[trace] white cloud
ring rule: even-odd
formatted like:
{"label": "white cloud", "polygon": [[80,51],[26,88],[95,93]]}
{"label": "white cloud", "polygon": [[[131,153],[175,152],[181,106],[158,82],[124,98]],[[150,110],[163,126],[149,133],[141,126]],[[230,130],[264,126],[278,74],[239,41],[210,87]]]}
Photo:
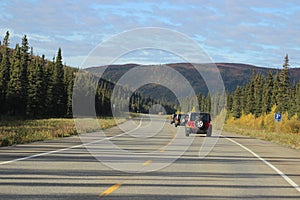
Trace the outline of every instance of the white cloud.
{"label": "white cloud", "polygon": [[[188,35],[198,41],[216,62],[246,62],[259,65],[276,67],[281,63],[285,53],[289,53],[294,62],[300,62],[300,20],[300,4],[297,0],[291,1],[274,0],[256,1],[231,0],[225,1],[166,1],[162,3],[158,1],[143,2],[133,1],[110,1],[102,0],[97,3],[93,1],[61,1],[57,0],[39,1],[26,1],[9,0],[0,2],[0,33],[3,37],[7,29],[12,35],[11,43],[19,42],[25,33],[28,37],[30,43],[38,54],[44,54],[51,58],[60,46],[65,53],[66,61],[75,66],[80,66],[80,59],[86,56],[98,44],[116,34],[132,28],[151,26],[173,29]],[[142,60],[137,56],[136,61]],[[152,62],[148,60],[144,62]]]}

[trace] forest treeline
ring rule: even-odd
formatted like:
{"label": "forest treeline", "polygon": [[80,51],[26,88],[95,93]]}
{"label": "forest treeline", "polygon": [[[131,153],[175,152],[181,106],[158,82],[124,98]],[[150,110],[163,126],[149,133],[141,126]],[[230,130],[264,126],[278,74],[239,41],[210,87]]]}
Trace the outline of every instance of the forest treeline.
{"label": "forest treeline", "polygon": [[[30,46],[26,35],[22,38],[21,45],[16,44],[14,49],[9,47],[9,33],[7,31],[2,43],[0,43],[0,116],[23,116],[37,118],[62,117],[72,117],[72,99],[74,82],[78,69],[63,65],[62,50],[59,48],[52,60],[47,60],[44,55],[40,56],[34,55],[33,50]],[[148,112],[152,105],[160,103],[165,105],[168,112],[174,112],[173,104],[166,102],[156,101],[148,97],[144,97],[138,92],[133,92],[130,96],[128,107],[124,108],[128,99],[124,98],[129,90],[122,86],[117,86],[116,105],[119,110],[128,110],[132,112]],[[95,99],[95,110],[98,115],[112,115],[111,96],[116,85],[106,80],[100,79],[96,90]],[[88,80],[84,80],[80,87],[84,88],[90,84]],[[89,93],[88,89],[82,94]]]}
{"label": "forest treeline", "polygon": [[6,32],[6,34],[1,45],[0,54],[0,114],[3,115],[41,117],[60,117],[70,115],[72,111],[72,88],[75,74],[77,69],[65,66],[62,62],[62,52],[59,47],[57,54],[52,61],[46,60],[44,55],[40,56],[33,56],[33,48],[29,46],[28,40],[26,35],[22,38],[21,45],[16,44],[14,49],[9,48],[9,32]]}
{"label": "forest treeline", "polygon": [[290,83],[289,74],[289,58],[287,54],[284,59],[283,69],[274,71],[270,70],[267,77],[265,77],[260,73],[253,72],[252,77],[250,82],[244,86],[238,86],[235,91],[231,94],[227,94],[227,111],[236,119],[241,117],[242,115],[253,114],[256,118],[265,114],[269,114],[274,106],[276,108],[275,112],[285,114],[287,114],[289,119],[295,116],[300,120],[300,82],[296,83]]}
{"label": "forest treeline", "polygon": [[[47,60],[44,55],[40,56],[33,55],[33,48],[29,47],[29,43],[26,35],[22,38],[21,45],[16,44],[14,49],[9,47],[9,32],[7,32],[0,47],[0,116],[16,116],[37,118],[62,117],[68,117],[72,116],[72,99],[74,82],[78,69],[63,65],[62,50],[59,48],[52,60]],[[104,80],[100,80],[96,95],[96,110],[98,115],[107,115],[111,114],[110,103],[110,97],[113,86],[113,84]]]}
{"label": "forest treeline", "polygon": [[[266,77],[260,72],[253,71],[250,82],[242,86],[238,86],[233,93],[228,92],[225,94],[213,94],[213,96],[200,94],[197,95],[198,105],[200,111],[211,112],[214,116],[219,114],[223,108],[226,108],[228,118],[233,117],[234,119],[238,119],[251,113],[255,118],[275,112],[284,114],[290,118],[294,117],[300,120],[300,82],[296,83],[291,83],[289,77],[289,58],[287,54],[284,59],[283,69],[279,70],[274,70],[270,69]],[[187,97],[181,107],[177,103],[176,110],[180,112],[187,112],[195,108],[195,102],[193,102],[193,97]],[[275,108],[275,110],[271,109]]]}
{"label": "forest treeline", "polygon": [[[287,113],[290,118],[295,116],[300,120],[300,83],[295,83],[291,84],[289,78],[289,59],[287,54],[284,60],[283,69],[279,70],[270,70],[266,77],[260,73],[253,72],[251,81],[247,84],[243,86],[238,86],[234,92],[220,95],[214,93],[213,96],[200,94],[197,95],[198,102],[194,102],[194,97],[187,97],[181,107],[176,103],[171,103],[164,99],[156,100],[150,97],[145,97],[136,91],[132,93],[126,86],[116,86],[112,83],[103,79],[99,80],[95,98],[95,108],[97,115],[112,115],[112,107],[118,108],[116,110],[147,113],[153,105],[158,104],[162,105],[167,113],[182,112],[187,112],[193,110],[196,103],[200,111],[212,112],[212,114],[218,114],[226,103],[227,114],[237,119],[243,115],[252,114],[257,117],[270,113],[275,105],[276,107],[276,112]],[[63,62],[62,53],[60,47],[52,60],[47,60],[44,55],[40,56],[33,55],[33,48],[29,46],[28,40],[25,34],[20,45],[17,43],[13,49],[9,47],[9,32],[7,32],[0,46],[0,116],[24,116],[48,118],[51,117],[65,117],[72,116],[72,99],[74,82],[78,69],[66,66]],[[112,99],[112,94],[114,89],[117,91],[116,96]],[[130,94],[129,103],[127,103],[128,99],[128,93]],[[111,106],[111,100],[115,105]]]}

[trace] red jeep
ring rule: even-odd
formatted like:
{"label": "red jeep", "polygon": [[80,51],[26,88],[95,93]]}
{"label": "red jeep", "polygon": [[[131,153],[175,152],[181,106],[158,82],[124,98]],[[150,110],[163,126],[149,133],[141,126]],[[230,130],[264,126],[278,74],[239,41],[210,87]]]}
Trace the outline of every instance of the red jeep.
{"label": "red jeep", "polygon": [[211,121],[211,117],[209,113],[199,112],[190,112],[192,113],[188,113],[188,118],[185,126],[185,130],[186,136],[188,136],[192,133],[194,133],[198,134],[202,133],[206,134],[207,137],[210,137],[212,134],[212,128]]}

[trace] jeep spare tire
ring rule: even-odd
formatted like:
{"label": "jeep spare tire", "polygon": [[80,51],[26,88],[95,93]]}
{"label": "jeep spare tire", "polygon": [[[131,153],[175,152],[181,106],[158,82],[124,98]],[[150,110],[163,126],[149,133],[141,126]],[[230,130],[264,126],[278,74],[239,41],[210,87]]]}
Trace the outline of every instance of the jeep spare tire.
{"label": "jeep spare tire", "polygon": [[204,124],[203,121],[195,121],[195,126],[199,128],[201,128],[203,125]]}

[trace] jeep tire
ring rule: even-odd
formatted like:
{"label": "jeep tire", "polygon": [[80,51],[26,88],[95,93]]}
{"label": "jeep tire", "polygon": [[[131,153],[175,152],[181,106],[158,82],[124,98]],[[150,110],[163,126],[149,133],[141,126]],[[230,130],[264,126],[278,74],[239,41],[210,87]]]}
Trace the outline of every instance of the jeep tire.
{"label": "jeep tire", "polygon": [[210,125],[210,126],[206,132],[206,136],[209,137],[213,136],[212,135],[212,125]]}
{"label": "jeep tire", "polygon": [[186,129],[185,130],[185,134],[187,138],[190,134],[190,132]]}

